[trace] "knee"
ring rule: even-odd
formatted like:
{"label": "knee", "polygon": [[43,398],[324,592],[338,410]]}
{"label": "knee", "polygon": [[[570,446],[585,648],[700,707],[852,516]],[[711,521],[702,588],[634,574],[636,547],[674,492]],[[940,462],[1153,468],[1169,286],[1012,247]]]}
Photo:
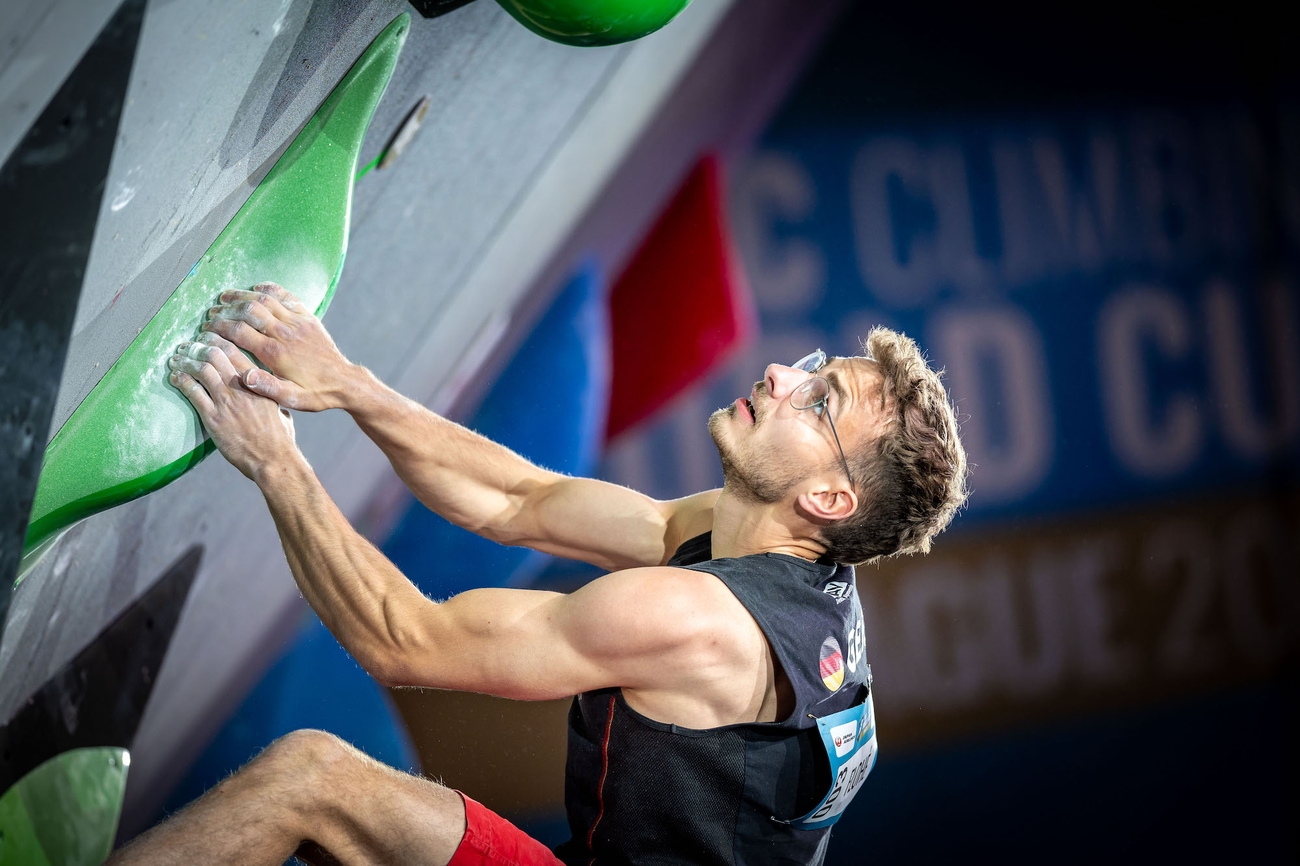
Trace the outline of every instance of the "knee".
{"label": "knee", "polygon": [[356,749],[331,733],[312,729],[301,729],[282,736],[270,744],[258,757],[258,763],[270,765],[283,772],[298,774],[319,773],[345,763],[359,754]]}
{"label": "knee", "polygon": [[[236,788],[257,791],[263,798],[267,809],[263,818],[281,820],[289,831],[306,834],[315,823],[311,816],[334,809],[340,797],[345,795],[350,775],[366,757],[335,735],[323,731],[305,729],[292,732],[275,740],[244,768],[221,784],[232,790]],[[274,815],[270,812],[273,808],[281,810]]]}

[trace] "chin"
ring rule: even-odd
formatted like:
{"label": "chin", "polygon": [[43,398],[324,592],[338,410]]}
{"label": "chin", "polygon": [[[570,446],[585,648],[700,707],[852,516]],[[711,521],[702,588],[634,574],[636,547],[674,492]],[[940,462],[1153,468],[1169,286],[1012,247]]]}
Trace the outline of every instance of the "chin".
{"label": "chin", "polygon": [[730,410],[724,408],[714,412],[709,421],[709,430],[720,458],[724,480],[724,489],[733,492],[740,500],[758,504],[770,504],[781,501],[796,479],[776,474],[765,474],[760,466],[753,466],[750,472],[742,468],[744,460],[737,450],[735,442],[725,433],[727,420],[735,415],[734,405]]}
{"label": "chin", "polygon": [[724,436],[723,432],[726,422],[734,418],[736,413],[735,405],[715,410],[709,417],[707,425],[708,431],[716,446],[721,450],[721,443]]}

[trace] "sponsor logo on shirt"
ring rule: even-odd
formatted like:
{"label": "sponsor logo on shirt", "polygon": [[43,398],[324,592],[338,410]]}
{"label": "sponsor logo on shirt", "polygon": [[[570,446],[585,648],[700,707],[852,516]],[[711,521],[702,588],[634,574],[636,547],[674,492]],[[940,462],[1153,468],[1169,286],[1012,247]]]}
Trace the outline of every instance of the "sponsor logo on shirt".
{"label": "sponsor logo on shirt", "polygon": [[842,757],[853,749],[857,736],[857,720],[850,720],[849,722],[831,728],[829,733],[835,746],[837,757]]}
{"label": "sponsor logo on shirt", "polygon": [[837,605],[847,600],[851,597],[853,591],[849,582],[845,581],[829,581],[823,590],[823,593],[835,598]]}
{"label": "sponsor logo on shirt", "polygon": [[833,635],[826,638],[821,647],[820,654],[819,672],[826,687],[832,692],[837,691],[843,684],[845,675],[843,658],[840,645]]}

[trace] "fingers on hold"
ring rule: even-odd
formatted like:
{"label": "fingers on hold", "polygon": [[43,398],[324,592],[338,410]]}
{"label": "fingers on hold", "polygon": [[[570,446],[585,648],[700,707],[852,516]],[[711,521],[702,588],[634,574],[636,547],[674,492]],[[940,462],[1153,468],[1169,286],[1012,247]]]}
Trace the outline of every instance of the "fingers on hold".
{"label": "fingers on hold", "polygon": [[237,356],[242,357],[242,352],[232,343],[220,335],[213,331],[204,331],[198,336],[197,341],[220,350],[229,358],[233,361]]}
{"label": "fingers on hold", "polygon": [[287,323],[292,321],[292,311],[274,295],[266,294],[258,295],[258,300],[271,316],[278,322],[283,322]]}
{"label": "fingers on hold", "polygon": [[234,387],[240,378],[230,357],[220,346],[206,346],[205,354],[202,359],[215,368],[223,379],[229,386]]}
{"label": "fingers on hold", "polygon": [[266,325],[267,311],[257,301],[249,300],[230,305],[223,309],[230,311],[220,315],[245,322],[258,331],[263,331]]}
{"label": "fingers on hold", "polygon": [[295,312],[301,312],[305,309],[303,304],[291,293],[278,284],[271,282],[263,282],[254,287],[255,291],[271,297],[281,304],[284,309]]}
{"label": "fingers on hold", "polygon": [[186,374],[191,373],[191,365],[195,364],[194,360],[187,355],[183,351],[179,351],[169,359],[168,364],[171,370]]}
{"label": "fingers on hold", "polygon": [[275,282],[266,281],[257,284],[253,287],[253,291],[263,294],[270,295],[279,299],[290,295],[284,288]]}
{"label": "fingers on hold", "polygon": [[200,375],[203,366],[210,366],[217,370],[223,380],[228,378],[228,374],[233,374],[233,370],[230,365],[229,360],[219,347],[198,341],[183,343],[177,353],[190,361],[195,365],[193,369],[185,367],[186,371],[202,379]]}
{"label": "fingers on hold", "polygon": [[205,331],[200,335],[199,340],[208,345],[220,350],[228,360],[233,370],[241,374],[253,367],[252,363],[244,352],[237,346],[214,332]]}
{"label": "fingers on hold", "polygon": [[191,359],[199,361],[205,361],[209,359],[210,353],[214,351],[215,347],[211,345],[206,341],[200,340],[183,342],[177,347],[176,354]]}
{"label": "fingers on hold", "polygon": [[[169,364],[172,369],[187,374],[195,379],[211,393],[215,393],[222,383],[222,378],[218,371],[205,357],[201,358],[188,354],[178,352],[170,359]],[[197,344],[184,344],[188,345],[199,345],[198,353],[205,355],[212,350],[208,347]]]}
{"label": "fingers on hold", "polygon": [[169,378],[172,384],[182,392],[201,415],[205,415],[213,409],[211,398],[201,384],[185,372],[174,369]]}
{"label": "fingers on hold", "polygon": [[208,320],[202,325],[203,330],[215,333],[231,341],[238,346],[247,349],[263,360],[276,354],[276,344],[268,339],[245,322],[222,318]]}
{"label": "fingers on hold", "polygon": [[245,322],[260,331],[265,327],[269,314],[266,309],[254,300],[245,300],[212,307],[207,312],[207,324],[215,325],[224,321]]}

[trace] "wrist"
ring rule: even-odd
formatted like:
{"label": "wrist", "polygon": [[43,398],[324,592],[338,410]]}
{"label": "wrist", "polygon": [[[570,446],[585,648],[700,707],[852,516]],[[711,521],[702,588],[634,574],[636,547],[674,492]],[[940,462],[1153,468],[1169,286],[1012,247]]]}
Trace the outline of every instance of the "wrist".
{"label": "wrist", "polygon": [[368,386],[368,382],[373,379],[373,374],[361,365],[345,360],[337,375],[332,376],[333,384],[326,395],[327,407],[351,412],[358,399],[359,394]]}
{"label": "wrist", "polygon": [[339,389],[335,396],[335,407],[344,410],[357,419],[367,414],[376,406],[386,389],[381,380],[368,369],[358,364],[350,363],[346,373],[340,379]]}
{"label": "wrist", "polygon": [[286,479],[302,473],[312,471],[304,456],[295,445],[280,453],[262,460],[249,467],[248,475],[264,494],[271,490],[282,488]]}

